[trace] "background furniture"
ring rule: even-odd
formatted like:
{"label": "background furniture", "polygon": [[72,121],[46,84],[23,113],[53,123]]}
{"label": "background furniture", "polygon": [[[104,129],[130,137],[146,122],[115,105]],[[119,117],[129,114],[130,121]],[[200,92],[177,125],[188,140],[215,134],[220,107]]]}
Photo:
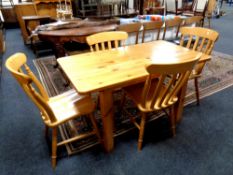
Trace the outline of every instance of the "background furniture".
{"label": "background furniture", "polygon": [[34,53],[35,53],[36,57],[39,57],[40,53],[50,53],[52,52],[52,48],[50,43],[41,41],[38,37],[37,33],[34,32],[37,26],[52,22],[54,22],[54,20],[49,16],[23,16],[22,18],[25,24],[26,30],[28,34],[28,40],[30,40],[30,43]]}
{"label": "background furniture", "polygon": [[146,0],[148,1],[144,1],[144,7],[143,12],[144,10],[146,14],[157,14],[164,15],[166,13],[165,10],[164,0]]}
{"label": "background furniture", "polygon": [[183,15],[186,16],[201,16],[203,17],[202,26],[204,25],[204,21],[206,14],[208,6],[208,4],[209,0],[194,0],[193,4],[191,8],[191,9],[183,11]]}
{"label": "background furniture", "polygon": [[147,22],[143,23],[142,41],[143,44],[145,41],[148,42],[145,38],[146,38],[146,35],[149,31],[151,36],[150,42],[152,39],[152,41],[155,40],[159,40],[160,34],[161,29],[164,23],[161,21],[156,21],[158,22],[151,21],[153,22]]}
{"label": "background furniture", "polygon": [[18,3],[20,4],[15,4],[15,10],[18,22],[19,22],[19,24],[21,31],[22,36],[25,44],[30,43],[28,32],[27,32],[25,23],[23,19],[21,18],[24,16],[38,16],[38,15],[35,4],[33,3]]}
{"label": "background furniture", "polygon": [[177,15],[181,15],[183,12],[183,0],[165,0],[166,9],[166,13],[171,13]]}
{"label": "background furniture", "polygon": [[73,41],[81,43],[86,43],[86,37],[92,34],[93,34],[105,31],[112,31],[116,29],[117,28],[117,24],[102,24],[104,25],[88,26],[87,26],[76,28],[65,29],[48,31],[41,31],[38,33],[38,37],[42,40],[45,41],[49,41],[52,45],[54,49],[56,58],[62,57],[67,55],[65,50],[63,46],[65,44],[64,43],[68,42]]}
{"label": "background furniture", "polygon": [[[24,16],[49,16],[54,19],[58,18],[57,17],[57,8],[59,4],[60,1],[63,2],[65,1],[63,0],[35,0],[34,2],[28,3],[19,3],[14,5],[15,12],[20,26],[23,38],[25,44],[30,43],[30,40],[28,40],[28,34],[24,20],[21,18]],[[67,3],[70,2],[67,6],[71,6],[72,2],[73,1],[67,0]],[[70,8],[72,7],[68,7]]]}
{"label": "background furniture", "polygon": [[[140,30],[142,26],[143,25],[139,22],[135,22],[137,23],[133,23],[127,24],[119,25],[117,29],[119,31],[123,31],[127,32],[129,37],[128,36],[129,40],[128,42],[126,39],[126,45],[134,44],[138,44],[138,41]],[[132,33],[132,37],[136,39],[133,40],[135,41],[131,43],[131,35]]]}
{"label": "background furniture", "polygon": [[[166,20],[165,23],[164,31],[163,34],[163,38],[161,39],[166,40],[173,41],[177,39],[179,34],[180,27],[182,24],[183,20],[181,18],[177,17],[175,18],[170,20]],[[170,30],[169,32],[167,31]],[[169,34],[170,36],[167,35]],[[172,33],[171,31],[172,29]]]}
{"label": "background furniture", "polygon": [[[40,111],[42,119],[45,125],[45,135],[47,138],[48,132],[48,128],[52,128],[52,156],[51,154],[52,162],[52,166],[54,169],[56,165],[57,151],[57,147],[75,141],[86,138],[92,135],[96,134],[101,143],[101,140],[99,132],[93,114],[92,114],[95,108],[95,104],[91,100],[90,96],[82,96],[76,93],[75,90],[71,90],[59,95],[49,98],[45,90],[42,85],[32,72],[26,64],[27,60],[25,55],[21,53],[16,53],[7,59],[6,64],[7,69],[11,72],[12,76],[16,79],[21,86],[25,92],[38,108]],[[89,117],[93,127],[93,131],[88,133],[84,133],[69,139],[58,142],[57,139],[57,132],[58,126],[72,119],[77,118],[83,116]]]}
{"label": "background furniture", "polygon": [[[213,30],[205,28],[197,27],[182,27],[180,30],[181,34],[181,38],[180,45],[193,50],[196,50],[203,53],[207,55],[211,55],[214,45],[218,38],[219,34],[219,33]],[[201,75],[203,69],[205,65],[207,60],[203,61],[200,61],[195,67],[191,75],[190,79],[194,79],[195,88],[196,92],[197,103],[199,106],[199,96],[198,79]]]}

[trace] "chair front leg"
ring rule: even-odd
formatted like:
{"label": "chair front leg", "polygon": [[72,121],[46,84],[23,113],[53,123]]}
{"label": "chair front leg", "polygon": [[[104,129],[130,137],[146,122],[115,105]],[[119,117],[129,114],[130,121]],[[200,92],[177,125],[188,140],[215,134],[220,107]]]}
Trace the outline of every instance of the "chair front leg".
{"label": "chair front leg", "polygon": [[53,170],[56,166],[56,162],[57,154],[57,127],[53,127],[55,128],[52,128],[52,156],[51,157],[52,159],[51,162],[52,160],[52,164]]}
{"label": "chair front leg", "polygon": [[142,145],[144,136],[145,125],[146,121],[146,114],[142,112],[141,114],[142,116],[141,115],[141,120],[139,132],[138,145],[138,150],[141,150],[142,149]]}
{"label": "chair front leg", "polygon": [[195,77],[194,79],[195,89],[196,95],[197,105],[201,104],[200,103],[199,96],[199,90],[198,81],[198,77]]}
{"label": "chair front leg", "polygon": [[176,106],[172,105],[169,110],[170,110],[169,113],[170,126],[171,128],[173,138],[176,134],[176,126],[175,111],[175,107]]}

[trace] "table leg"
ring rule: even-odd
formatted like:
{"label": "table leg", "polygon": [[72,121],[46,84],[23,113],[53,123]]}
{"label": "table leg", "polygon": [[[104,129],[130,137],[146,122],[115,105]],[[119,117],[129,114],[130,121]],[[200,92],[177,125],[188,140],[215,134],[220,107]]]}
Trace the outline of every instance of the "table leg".
{"label": "table leg", "polygon": [[111,90],[107,90],[105,91],[101,91],[100,94],[100,107],[102,120],[103,126],[103,138],[104,148],[106,152],[108,152],[112,151],[114,146],[113,131],[113,99],[112,92]]}
{"label": "table leg", "polygon": [[56,58],[62,57],[66,56],[66,54],[65,50],[63,46],[64,43],[62,43],[56,42],[58,43],[54,43],[54,49]]}
{"label": "table leg", "polygon": [[186,93],[187,85],[189,83],[185,83],[187,84],[183,86],[180,91],[178,95],[179,100],[178,101],[175,105],[175,109],[174,107],[175,112],[173,113],[175,113],[175,117],[176,123],[180,122],[182,118],[182,116],[184,104],[185,97]]}

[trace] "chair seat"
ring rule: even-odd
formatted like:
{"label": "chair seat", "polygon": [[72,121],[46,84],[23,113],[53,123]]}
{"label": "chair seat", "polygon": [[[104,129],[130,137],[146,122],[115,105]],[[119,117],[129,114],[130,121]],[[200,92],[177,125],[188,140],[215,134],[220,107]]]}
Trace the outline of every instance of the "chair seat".
{"label": "chair seat", "polygon": [[78,94],[74,89],[73,89],[61,94],[56,96],[49,99],[48,103],[52,110],[57,120],[56,125],[59,123],[62,123],[74,117],[76,117],[80,115],[90,114],[94,109],[95,108],[95,104],[94,103],[89,96],[86,96]]}
{"label": "chair seat", "polygon": [[[142,94],[144,86],[144,83],[140,83],[138,84],[132,85],[127,87],[123,89],[126,93],[134,102],[140,110],[140,111],[145,112],[150,112],[156,110],[161,110],[161,108],[155,106],[154,109],[151,109],[150,106],[152,102],[154,89],[152,88],[150,88],[149,95],[148,94],[149,99],[147,99],[145,107],[143,106],[142,105]],[[152,82],[151,87],[156,87],[157,83],[158,83],[158,79],[153,79]]]}

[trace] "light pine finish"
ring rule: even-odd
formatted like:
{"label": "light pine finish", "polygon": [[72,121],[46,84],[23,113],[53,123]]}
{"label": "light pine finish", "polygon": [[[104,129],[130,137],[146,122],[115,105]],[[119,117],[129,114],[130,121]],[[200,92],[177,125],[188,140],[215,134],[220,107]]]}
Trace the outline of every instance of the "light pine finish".
{"label": "light pine finish", "polygon": [[138,44],[138,39],[140,30],[142,26],[143,25],[139,22],[136,23],[124,24],[118,26],[117,30],[119,31],[123,31],[128,33],[129,34],[134,33],[135,35],[135,44]]}
{"label": "light pine finish", "polygon": [[167,39],[165,38],[166,36],[167,30],[170,28],[172,28],[176,30],[176,33],[175,38],[172,39],[176,39],[177,38],[179,33],[180,27],[182,25],[183,19],[182,19],[178,17],[175,18],[170,20],[166,20],[165,23],[164,31],[163,36],[163,40]]}
{"label": "light pine finish", "polygon": [[[205,28],[199,27],[183,27],[180,29],[181,35],[180,45],[187,48],[197,51],[201,52],[207,55],[211,55],[214,45],[217,40],[219,36],[219,33],[213,30]],[[205,65],[207,60],[202,60],[204,61],[200,61],[195,67],[192,73],[190,78],[194,80],[196,92],[197,103],[199,106],[200,99],[199,101],[199,96],[198,79],[201,75],[203,69]]]}
{"label": "light pine finish", "polygon": [[[178,93],[182,87],[186,85],[191,72],[195,64],[198,60],[200,58],[201,54],[198,56],[193,58],[188,61],[181,62],[172,64],[151,64],[145,67],[149,75],[147,77],[145,83],[136,84],[136,85],[129,86],[123,89],[126,94],[133,100],[139,110],[141,114],[141,120],[140,124],[137,123],[133,116],[130,115],[132,121],[136,126],[139,130],[138,146],[138,150],[142,150],[142,146],[146,121],[148,117],[146,114],[150,112],[162,110],[167,111],[168,116],[170,121],[171,129],[173,136],[175,135],[176,122],[174,112],[174,104],[179,100]],[[158,75],[157,79],[153,78]]]}
{"label": "light pine finish", "polygon": [[[153,63],[178,63],[191,60],[200,53],[162,40],[127,46],[114,49],[75,55],[57,59],[58,63],[77,91],[82,94],[89,94],[95,92],[100,92],[100,107],[103,124],[103,137],[105,150],[109,152],[113,149],[114,142],[113,139],[113,116],[112,95],[111,91],[117,88],[125,87],[137,83],[144,82],[148,74],[145,69],[145,65]],[[183,98],[185,94],[185,86],[180,94],[180,100],[176,103],[176,107],[175,111],[176,121],[180,121],[183,107]],[[208,56],[203,54],[201,59],[204,60],[208,59]]]}
{"label": "light pine finish", "polygon": [[147,22],[143,23],[143,30],[142,39],[142,43],[144,43],[145,35],[148,31],[154,31],[156,35],[156,39],[154,40],[158,40],[160,36],[161,27],[163,26],[163,22],[161,21],[156,21],[158,22],[151,21],[153,22]]}
{"label": "light pine finish", "polygon": [[[46,137],[48,132],[48,128],[52,128],[52,156],[51,154],[52,162],[52,167],[55,168],[56,164],[57,151],[57,147],[75,141],[88,137],[94,134],[96,134],[100,142],[100,135],[93,115],[93,111],[95,106],[90,97],[85,95],[80,95],[73,89],[61,94],[54,97],[49,98],[45,90],[42,85],[27,65],[26,62],[27,60],[25,54],[21,53],[16,53],[7,59],[6,63],[6,67],[11,73],[21,86],[25,92],[30,98],[38,108],[41,114],[41,117],[45,125],[46,131],[45,129]],[[93,131],[87,133],[81,134],[72,138],[58,142],[57,139],[57,129],[59,125],[64,123],[72,119],[79,117],[85,115],[90,118],[93,126]]]}
{"label": "light pine finish", "polygon": [[192,17],[188,17],[184,19],[184,26],[189,26],[194,24],[195,26],[196,27],[201,26],[201,25],[203,18],[202,16],[190,16]]}
{"label": "light pine finish", "polygon": [[119,43],[121,40],[121,44],[124,45],[124,41],[128,38],[128,34],[126,32],[120,31],[112,31],[108,32],[102,32],[91,35],[86,38],[87,42],[90,47],[90,50],[93,51],[97,51],[104,50],[108,49],[117,48],[119,47]]}

